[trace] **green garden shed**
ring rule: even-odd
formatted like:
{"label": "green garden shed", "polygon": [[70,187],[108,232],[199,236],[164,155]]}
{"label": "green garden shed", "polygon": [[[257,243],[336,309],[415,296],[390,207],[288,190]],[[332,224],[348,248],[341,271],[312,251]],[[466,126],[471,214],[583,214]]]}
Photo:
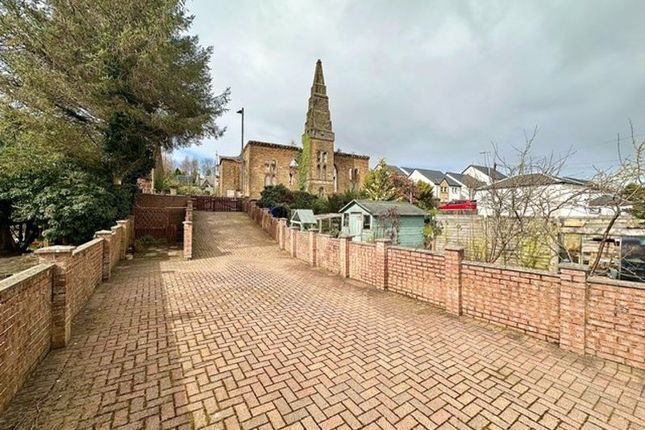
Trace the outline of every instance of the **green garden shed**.
{"label": "green garden shed", "polygon": [[420,248],[424,246],[424,225],[425,211],[407,202],[362,200],[353,200],[339,211],[342,215],[342,236],[350,236],[354,241],[371,242],[381,238],[391,238],[394,244],[407,247]]}

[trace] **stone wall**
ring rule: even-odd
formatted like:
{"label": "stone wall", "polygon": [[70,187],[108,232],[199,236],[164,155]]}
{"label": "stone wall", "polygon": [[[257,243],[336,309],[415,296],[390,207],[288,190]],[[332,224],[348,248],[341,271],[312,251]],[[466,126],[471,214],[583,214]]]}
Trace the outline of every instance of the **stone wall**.
{"label": "stone wall", "polygon": [[[264,187],[267,174],[271,181],[273,176],[275,176],[275,184],[281,184],[294,191],[299,189],[298,170],[290,168],[291,161],[298,160],[300,149],[294,146],[283,145],[260,142],[251,142],[245,146],[245,164],[244,169],[248,176],[245,180],[245,187],[244,194],[252,198],[259,198]],[[275,161],[275,168],[271,167],[272,170],[267,171],[267,162],[270,166]]]}
{"label": "stone wall", "polygon": [[119,220],[112,229],[97,232],[94,239],[79,246],[55,246],[43,248],[36,251],[41,264],[0,281],[0,411],[7,405],[34,368],[44,357],[51,348],[65,347],[71,338],[72,320],[79,313],[101,281],[110,278],[112,270],[119,260],[125,258],[127,249],[133,244],[134,219]]}
{"label": "stone wall", "polygon": [[227,197],[232,191],[233,193],[232,198],[235,192],[240,190],[240,161],[232,158],[221,158],[219,166],[219,188],[218,195]]}
{"label": "stone wall", "polygon": [[303,232],[287,227],[286,220],[273,220],[266,210],[257,208],[253,202],[248,202],[245,207],[248,214],[268,232],[277,229],[272,235],[284,250],[313,266],[317,266],[376,287],[407,295],[433,304],[456,316],[464,315],[524,332],[528,335],[557,344],[564,350],[601,357],[640,368],[645,369],[645,284],[587,276],[586,267],[579,265],[560,265],[558,273],[464,261],[464,248],[447,245],[442,253],[390,246],[388,240],[381,240],[374,244],[364,244],[353,242],[346,238],[335,239],[315,232]]}

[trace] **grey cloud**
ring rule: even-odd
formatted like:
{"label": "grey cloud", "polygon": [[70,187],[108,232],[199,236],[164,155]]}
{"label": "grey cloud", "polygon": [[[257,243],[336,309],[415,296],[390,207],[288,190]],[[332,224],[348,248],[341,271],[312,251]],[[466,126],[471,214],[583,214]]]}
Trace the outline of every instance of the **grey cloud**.
{"label": "grey cloud", "polygon": [[568,168],[568,174],[590,174],[592,162],[606,167],[616,158],[615,145],[609,141],[619,132],[626,134],[630,117],[639,132],[645,135],[645,29],[642,25],[645,7],[642,1],[528,2],[462,1],[252,1],[220,2],[201,0],[187,4],[196,17],[193,29],[205,44],[214,45],[213,72],[216,88],[232,87],[231,111],[220,120],[229,130],[218,142],[208,141],[193,151],[208,156],[237,153],[240,145],[238,108],[243,105],[247,111],[246,138],[288,143],[301,137],[315,60],[322,58],[338,146],[344,150],[370,154],[375,159],[383,155],[392,163],[453,170],[473,161],[482,161],[480,151],[489,150],[493,140],[505,151],[522,142],[524,130],[540,127],[536,148],[539,152],[562,151],[572,146],[576,153]]}

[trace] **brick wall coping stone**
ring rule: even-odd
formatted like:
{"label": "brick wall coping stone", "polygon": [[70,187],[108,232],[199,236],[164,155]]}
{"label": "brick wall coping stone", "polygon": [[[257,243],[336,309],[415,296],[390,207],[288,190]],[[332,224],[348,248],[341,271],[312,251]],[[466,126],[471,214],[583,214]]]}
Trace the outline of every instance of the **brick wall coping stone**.
{"label": "brick wall coping stone", "polygon": [[[547,270],[533,269],[514,266],[508,266],[501,264],[487,263],[468,260],[464,260],[461,264],[468,266],[481,267],[503,271],[510,271],[528,274],[538,276],[543,276],[558,277],[560,274],[553,272]],[[579,268],[581,266],[576,266]]]}
{"label": "brick wall coping stone", "polygon": [[45,247],[38,249],[33,253],[38,254],[52,254],[50,253],[58,254],[69,253],[73,252],[76,247],[69,245],[55,245],[53,246]]}
{"label": "brick wall coping stone", "polygon": [[349,240],[349,242],[353,245],[357,245],[367,247],[374,247],[376,246],[375,243],[371,243],[354,241]]}
{"label": "brick wall coping stone", "polygon": [[575,270],[588,272],[590,268],[586,265],[579,264],[573,263],[558,263],[558,268],[562,269],[571,270]]}
{"label": "brick wall coping stone", "polygon": [[394,249],[403,251],[412,252],[416,252],[424,254],[429,255],[440,257],[444,254],[438,251],[437,251],[419,248],[413,248],[394,245],[390,245],[390,249]]}
{"label": "brick wall coping stone", "polygon": [[0,292],[7,290],[24,281],[39,274],[44,271],[50,270],[54,265],[54,263],[43,263],[32,267],[19,272],[11,276],[0,281]]}
{"label": "brick wall coping stone", "polygon": [[636,289],[645,290],[645,283],[614,279],[606,277],[595,276],[587,277],[587,281],[590,283],[598,284],[616,286],[614,287],[631,288]]}
{"label": "brick wall coping stone", "polygon": [[90,248],[98,243],[102,242],[104,240],[101,238],[96,238],[84,243],[73,250],[73,254],[77,254],[89,248]]}

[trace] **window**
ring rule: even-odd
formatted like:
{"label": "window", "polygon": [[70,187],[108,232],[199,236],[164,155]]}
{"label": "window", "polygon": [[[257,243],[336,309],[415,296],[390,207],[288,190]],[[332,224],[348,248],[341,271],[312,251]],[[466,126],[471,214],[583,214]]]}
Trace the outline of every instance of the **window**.
{"label": "window", "polygon": [[441,193],[447,193],[448,191],[448,187],[441,186],[440,189]]}
{"label": "window", "polygon": [[338,191],[338,173],[336,165],[334,165],[333,170],[333,189],[334,193],[337,193]]}
{"label": "window", "polygon": [[371,216],[369,215],[363,215],[363,229],[365,229],[369,230],[371,227]]}
{"label": "window", "polygon": [[293,185],[294,181],[294,174],[295,173],[291,172],[289,174],[289,179],[288,181],[289,185]]}
{"label": "window", "polygon": [[344,215],[343,213],[343,225],[344,227],[348,227],[349,225],[349,214],[345,213]]}
{"label": "window", "polygon": [[264,186],[266,187],[272,185],[272,179],[271,175],[267,174],[266,176],[265,174]]}
{"label": "window", "polygon": [[452,187],[452,192],[456,194],[457,193],[459,192],[459,188],[457,187]]}
{"label": "window", "polygon": [[318,196],[322,198],[323,197],[325,196],[325,192],[324,187],[320,187],[318,191]]}
{"label": "window", "polygon": [[322,175],[321,179],[324,180],[326,180],[327,176],[327,170],[326,165],[323,165],[322,170]]}

